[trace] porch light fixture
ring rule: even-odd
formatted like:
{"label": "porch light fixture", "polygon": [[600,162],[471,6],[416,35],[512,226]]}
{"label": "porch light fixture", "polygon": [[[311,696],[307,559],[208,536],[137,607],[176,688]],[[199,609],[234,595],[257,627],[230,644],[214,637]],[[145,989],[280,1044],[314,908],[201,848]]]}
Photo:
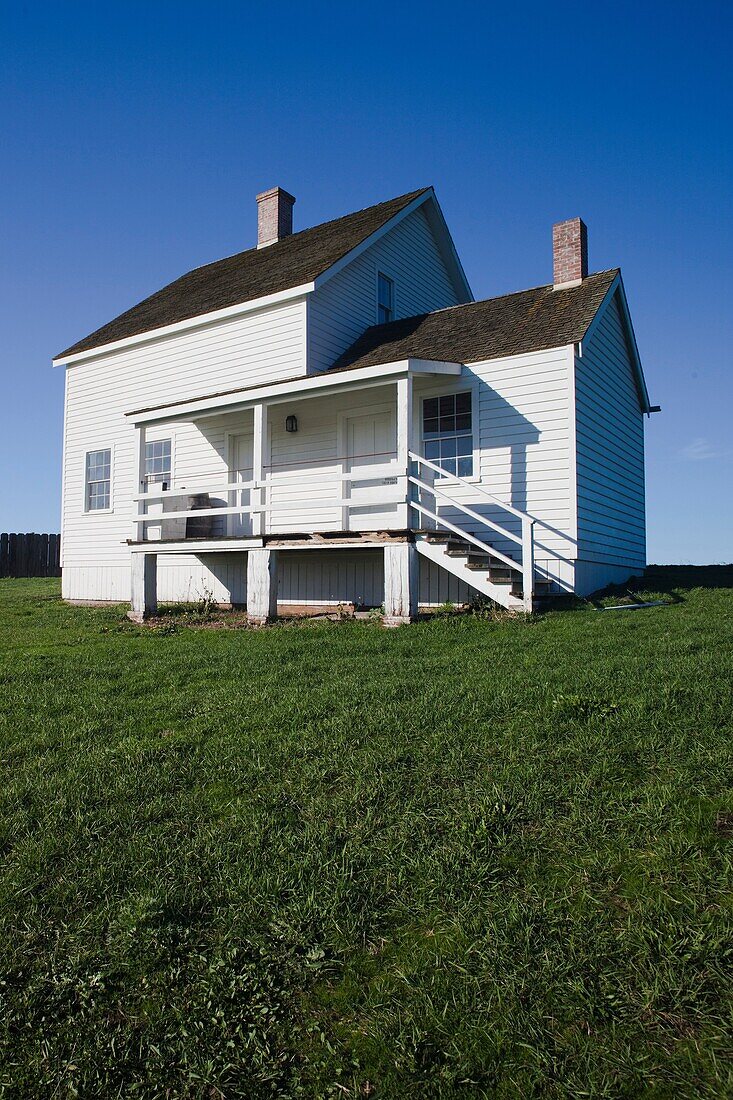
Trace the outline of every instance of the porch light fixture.
{"label": "porch light fixture", "polygon": [[287,415],[285,423],[286,431],[289,433],[294,433],[298,431],[297,417],[294,415]]}

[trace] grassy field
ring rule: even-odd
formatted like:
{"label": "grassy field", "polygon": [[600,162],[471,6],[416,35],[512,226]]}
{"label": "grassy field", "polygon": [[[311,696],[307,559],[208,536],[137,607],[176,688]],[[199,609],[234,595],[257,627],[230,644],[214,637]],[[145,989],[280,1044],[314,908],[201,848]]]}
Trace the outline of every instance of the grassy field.
{"label": "grassy field", "polygon": [[390,632],[370,622],[286,624],[264,630],[196,629],[195,616],[176,615],[160,626],[134,627],[123,611],[65,607],[56,581],[0,581],[0,846],[0,1097],[272,1098],[625,1097],[733,1097],[731,1050],[733,575],[721,570],[661,574],[651,585],[671,606],[632,612],[563,611],[522,622],[448,616]]}

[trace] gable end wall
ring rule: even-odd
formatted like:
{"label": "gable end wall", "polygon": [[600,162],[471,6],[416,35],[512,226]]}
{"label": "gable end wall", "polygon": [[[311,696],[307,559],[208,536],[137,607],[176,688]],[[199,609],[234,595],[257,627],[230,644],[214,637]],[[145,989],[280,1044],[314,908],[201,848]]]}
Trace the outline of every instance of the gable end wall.
{"label": "gable end wall", "polygon": [[368,328],[377,323],[377,272],[381,271],[395,282],[395,319],[412,316],[458,304],[467,299],[459,297],[439,250],[424,210],[419,207],[341,271],[310,295],[308,302],[308,325],[309,373],[326,370]]}
{"label": "gable end wall", "polygon": [[[603,565],[625,567],[632,571],[643,569],[646,563],[646,546],[643,415],[619,304],[615,295],[605,309],[580,357],[575,358],[576,450],[577,487],[578,556],[581,561]],[[588,572],[606,584],[602,571]]]}

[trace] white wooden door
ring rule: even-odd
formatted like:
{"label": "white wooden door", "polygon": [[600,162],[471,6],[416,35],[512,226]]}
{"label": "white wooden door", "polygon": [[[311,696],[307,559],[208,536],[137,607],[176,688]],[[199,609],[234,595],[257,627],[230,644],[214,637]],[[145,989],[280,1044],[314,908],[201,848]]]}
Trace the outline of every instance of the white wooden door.
{"label": "white wooden door", "polygon": [[394,495],[396,488],[396,478],[385,477],[369,478],[370,468],[394,464],[396,473],[396,425],[394,408],[347,417],[346,426],[346,472],[356,475],[357,479],[346,483],[344,495],[353,502],[348,509],[350,530],[370,531],[396,527],[398,515],[397,505],[385,504],[385,496]]}
{"label": "white wooden door", "polygon": [[[229,445],[230,465],[229,477],[231,483],[244,483],[251,482],[253,474],[253,433],[244,433],[230,437]],[[250,536],[253,530],[252,517],[250,513],[235,515],[229,515],[228,533],[233,536],[244,537]],[[230,506],[239,506],[246,507],[250,505],[252,495],[250,489],[244,489],[230,494]]]}

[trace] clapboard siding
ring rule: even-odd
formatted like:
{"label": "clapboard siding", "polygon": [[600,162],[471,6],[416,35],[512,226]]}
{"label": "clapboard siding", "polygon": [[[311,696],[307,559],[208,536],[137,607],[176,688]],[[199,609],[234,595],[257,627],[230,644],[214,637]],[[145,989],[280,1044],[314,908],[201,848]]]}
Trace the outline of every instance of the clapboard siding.
{"label": "clapboard siding", "polygon": [[[348,416],[367,413],[376,408],[396,404],[396,387],[392,385],[325,398],[296,401],[271,409],[270,470],[274,481],[269,498],[270,503],[292,506],[272,513],[268,526],[274,533],[316,529],[325,531],[343,528],[342,511],[339,506],[317,510],[303,506],[310,499],[338,499],[342,493],[342,484],[332,479],[344,469],[344,441],[340,437],[339,427]],[[285,415],[291,413],[297,415],[298,431],[294,434],[285,432]],[[391,455],[396,458],[396,434]],[[297,481],[292,477],[294,470],[298,473]],[[387,456],[381,461],[388,462],[391,456]]]}
{"label": "clapboard siding", "polygon": [[346,348],[369,327],[377,322],[377,272],[381,271],[395,282],[395,318],[412,316],[459,303],[459,298],[439,251],[425,213],[420,208],[407,217],[348,266],[315,291],[308,301],[309,370],[316,371],[327,369]]}
{"label": "clapboard siding", "polygon": [[[583,351],[575,361],[578,547],[578,557],[588,562],[642,569],[646,555],[645,532],[644,436],[643,416],[619,305],[615,296],[607,305]],[[588,577],[602,575],[598,572],[587,571]]]}
{"label": "clapboard siding", "polygon": [[[572,562],[575,557],[575,519],[573,511],[570,460],[571,415],[569,377],[571,359],[567,348],[558,349],[467,365],[455,387],[472,389],[478,418],[478,486],[518,509],[529,512],[537,520],[535,531],[537,558],[545,572],[566,584],[572,583]],[[521,534],[521,524],[501,508],[479,503],[481,498],[469,490],[451,487],[450,492],[459,501],[469,503],[473,510],[517,534]],[[462,529],[486,537],[486,530],[478,530],[475,522],[446,503],[439,512]],[[511,541],[494,534],[489,541],[504,553],[518,559],[520,549]],[[448,388],[445,383],[422,388],[419,397]],[[421,410],[418,402],[416,422],[421,427]]]}
{"label": "clapboard siding", "polygon": [[[128,552],[124,542],[131,535],[132,497],[135,491],[136,433],[124,414],[132,409],[192,398],[212,392],[305,374],[305,301],[298,300],[85,361],[67,368],[65,421],[62,530],[64,567],[74,570],[88,566],[90,594],[84,598],[76,589],[81,581],[69,578],[63,586],[75,585],[74,598],[116,599],[129,590],[129,577],[123,582],[104,569],[122,565],[129,574]],[[186,470],[191,485],[226,471],[225,440],[226,418],[221,417],[214,429],[185,422],[166,429],[149,429],[148,438],[172,437],[176,469]],[[109,447],[112,451],[112,511],[108,513],[84,513],[86,451]]]}

